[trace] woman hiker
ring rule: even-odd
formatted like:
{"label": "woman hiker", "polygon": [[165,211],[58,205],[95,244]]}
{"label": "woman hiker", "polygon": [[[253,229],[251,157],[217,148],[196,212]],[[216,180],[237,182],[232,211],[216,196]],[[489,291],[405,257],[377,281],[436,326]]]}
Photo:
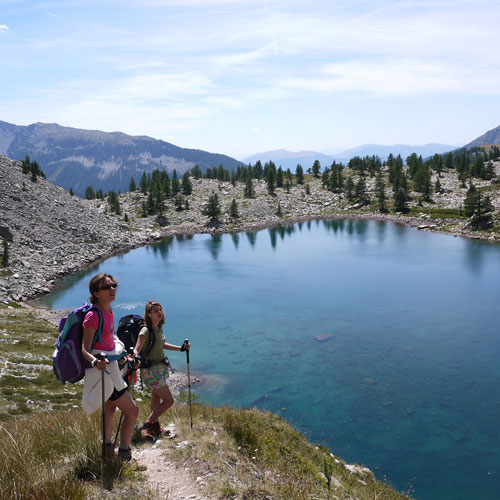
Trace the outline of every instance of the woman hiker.
{"label": "woman hiker", "polygon": [[142,436],[147,439],[154,439],[164,434],[171,438],[175,436],[160,425],[159,417],[169,409],[174,403],[172,395],[167,384],[168,374],[168,363],[162,350],[183,351],[190,348],[190,343],[179,346],[167,343],[161,327],[165,322],[165,315],[159,302],[150,300],[146,305],[144,319],[147,326],[143,327],[139,333],[134,351],[134,356],[140,355],[149,342],[150,333],[154,335],[154,343],[147,354],[147,358],[143,357],[141,361],[141,372],[142,380],[151,391],[150,414],[143,426],[141,432]]}
{"label": "woman hiker", "polygon": [[[135,423],[139,414],[139,409],[127,390],[127,384],[123,378],[117,360],[126,356],[123,344],[115,335],[113,311],[110,304],[115,300],[118,283],[114,277],[108,274],[99,273],[89,281],[90,301],[98,310],[94,308],[87,313],[83,322],[83,331],[82,354],[93,367],[86,370],[82,405],[85,412],[91,413],[102,406],[102,376],[105,377],[104,404],[105,424],[104,434],[105,444],[105,456],[110,457],[114,455],[114,445],[112,441],[113,419],[117,407],[123,412],[124,419],[121,428],[118,458],[123,461],[128,461],[132,460],[130,445]],[[102,328],[101,337],[91,346],[99,326],[100,316],[102,317]],[[106,354],[106,359],[99,359],[98,354],[102,352]]]}

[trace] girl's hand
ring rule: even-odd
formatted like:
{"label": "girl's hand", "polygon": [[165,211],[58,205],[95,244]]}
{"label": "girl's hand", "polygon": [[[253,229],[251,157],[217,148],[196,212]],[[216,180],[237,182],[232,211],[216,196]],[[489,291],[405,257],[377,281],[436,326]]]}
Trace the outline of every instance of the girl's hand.
{"label": "girl's hand", "polygon": [[95,366],[98,370],[102,371],[106,370],[107,366],[107,364],[110,362],[106,359],[98,359],[96,364]]}

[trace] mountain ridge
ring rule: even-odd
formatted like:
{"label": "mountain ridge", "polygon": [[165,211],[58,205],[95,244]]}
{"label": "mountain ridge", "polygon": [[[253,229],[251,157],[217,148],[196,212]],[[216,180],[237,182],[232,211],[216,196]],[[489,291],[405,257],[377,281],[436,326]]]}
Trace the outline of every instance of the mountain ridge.
{"label": "mountain ridge", "polygon": [[434,143],[429,143],[418,146],[400,144],[390,145],[365,144],[331,155],[314,151],[301,151],[295,152],[283,149],[254,154],[244,159],[244,163],[255,162],[259,160],[262,162],[273,161],[277,166],[281,165],[283,169],[290,168],[293,172],[299,162],[306,169],[310,167],[316,159],[324,166],[329,166],[333,161],[347,163],[353,156],[360,156],[362,157],[375,155],[380,157],[384,162],[391,153],[395,155],[401,154],[404,159],[414,152],[424,157],[429,157],[436,153],[441,154],[449,151],[456,150],[456,146]]}
{"label": "mountain ridge", "polygon": [[498,126],[486,132],[463,147],[468,148],[477,146],[494,145],[500,145],[500,126]]}
{"label": "mountain ridge", "polygon": [[171,173],[175,169],[179,175],[192,168],[197,164],[203,170],[221,165],[230,170],[238,167],[242,163],[226,155],[190,148],[182,148],[173,144],[146,136],[131,136],[121,132],[106,132],[98,130],[88,130],[62,126],[58,124],[37,122],[26,126],[20,126],[0,121],[0,153],[13,159],[22,160],[27,155],[36,160],[50,181],[66,189],[72,188],[75,193],[82,195],[89,184],[95,189],[125,191],[128,187],[132,177],[138,182],[143,172],[150,173],[156,169],[164,169]]}

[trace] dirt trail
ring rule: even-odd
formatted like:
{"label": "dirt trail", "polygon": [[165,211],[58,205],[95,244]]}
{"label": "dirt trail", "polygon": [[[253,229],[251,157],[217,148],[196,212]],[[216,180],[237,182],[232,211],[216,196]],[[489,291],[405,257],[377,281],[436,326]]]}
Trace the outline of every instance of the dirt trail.
{"label": "dirt trail", "polygon": [[147,470],[144,472],[148,485],[152,492],[156,493],[160,499],[177,500],[215,500],[215,498],[207,495],[201,491],[206,484],[205,478],[201,476],[193,477],[187,468],[176,466],[168,457],[168,450],[155,443],[154,447],[142,448],[134,453],[134,457],[138,460],[141,465],[147,466]]}

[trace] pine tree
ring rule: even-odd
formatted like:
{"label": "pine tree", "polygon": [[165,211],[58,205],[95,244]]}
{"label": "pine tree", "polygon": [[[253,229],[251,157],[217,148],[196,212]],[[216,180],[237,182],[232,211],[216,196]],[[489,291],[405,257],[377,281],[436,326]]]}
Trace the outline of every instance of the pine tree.
{"label": "pine tree", "polygon": [[312,173],[316,179],[317,177],[318,179],[321,166],[319,160],[315,160],[312,167]]}
{"label": "pine tree", "polygon": [[181,189],[180,183],[177,177],[177,173],[175,168],[173,171],[172,178],[172,180],[171,185],[172,191],[173,197],[181,191]]}
{"label": "pine tree", "polygon": [[129,192],[133,192],[137,190],[137,186],[133,177],[132,176],[129,186]]}
{"label": "pine tree", "polygon": [[306,183],[305,186],[305,191],[306,195],[310,195],[311,194],[310,187],[309,183]]}
{"label": "pine tree", "polygon": [[346,196],[349,201],[353,201],[354,197],[354,183],[352,177],[353,176],[349,176],[346,182],[345,189]]}
{"label": "pine tree", "polygon": [[245,198],[253,198],[255,195],[252,178],[249,177],[246,182],[245,188],[244,189],[244,193],[243,193]]}
{"label": "pine tree", "polygon": [[279,200],[278,203],[276,212],[276,216],[281,218],[283,214],[282,215],[282,210]]}
{"label": "pine tree", "polygon": [[280,165],[276,173],[276,187],[278,188],[282,188],[283,186],[283,171]]}
{"label": "pine tree", "polygon": [[267,190],[270,195],[274,194],[275,190],[275,173],[272,168],[268,168],[266,180],[267,186]]}
{"label": "pine tree", "polygon": [[377,198],[379,205],[379,211],[384,213],[388,211],[385,205],[386,198],[385,188],[385,184],[383,178],[382,170],[380,169],[377,174],[377,177],[375,186],[375,190]]}
{"label": "pine tree", "polygon": [[364,177],[360,176],[358,181],[355,186],[355,190],[354,194],[355,198],[358,202],[364,202],[368,200],[369,199],[366,188],[366,182]]}
{"label": "pine tree", "polygon": [[441,182],[440,184],[439,177],[436,180],[435,186],[434,189],[436,193],[441,193],[442,191]]}
{"label": "pine tree", "polygon": [[493,208],[490,197],[488,196],[484,196],[479,189],[478,189],[471,183],[467,192],[464,204],[464,212],[466,216],[472,218],[471,224],[474,229],[491,227],[493,220],[492,216]]}
{"label": "pine tree", "polygon": [[70,186],[69,193],[71,196],[74,196],[74,193],[71,187]]}
{"label": "pine tree", "polygon": [[196,164],[191,170],[191,175],[192,175],[194,179],[198,179],[202,178],[203,174],[199,166]]}
{"label": "pine tree", "polygon": [[85,197],[87,200],[91,200],[95,199],[95,192],[92,186],[88,186],[85,191]]}
{"label": "pine tree", "polygon": [[174,206],[176,207],[176,211],[182,211],[184,208],[184,197],[182,196],[183,195],[179,193],[175,196],[174,201]]}
{"label": "pine tree", "polygon": [[233,198],[230,205],[229,210],[230,217],[234,218],[238,218],[239,216],[238,209],[238,205],[235,199],[236,198]]}
{"label": "pine tree", "polygon": [[182,178],[182,193],[185,195],[190,195],[192,192],[192,184],[190,180],[189,172],[185,172],[185,173]]}
{"label": "pine tree", "polygon": [[297,184],[303,184],[304,180],[304,175],[302,166],[299,163],[296,168],[296,171],[295,175],[297,180]]}
{"label": "pine tree", "polygon": [[407,205],[406,206],[407,200],[407,199],[403,189],[401,187],[397,192],[394,197],[394,208],[395,212],[407,213],[409,211]]}
{"label": "pine tree", "polygon": [[147,194],[148,186],[148,180],[145,172],[143,171],[140,182],[140,189],[143,194]]}
{"label": "pine tree", "polygon": [[30,171],[30,167],[31,163],[30,157],[27,155],[26,156],[22,163],[22,172],[27,175]]}
{"label": "pine tree", "polygon": [[217,221],[220,214],[220,209],[218,196],[215,192],[211,194],[205,206],[202,210],[202,214],[210,217],[211,221],[213,222]]}

